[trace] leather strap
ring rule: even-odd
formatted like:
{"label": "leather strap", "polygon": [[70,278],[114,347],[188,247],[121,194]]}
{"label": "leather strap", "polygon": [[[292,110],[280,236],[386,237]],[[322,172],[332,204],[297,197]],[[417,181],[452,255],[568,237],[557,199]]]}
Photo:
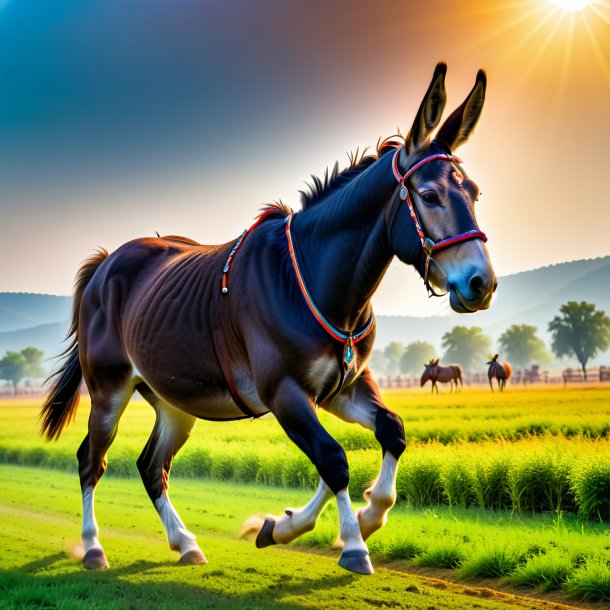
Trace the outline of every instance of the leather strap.
{"label": "leather strap", "polygon": [[216,304],[215,310],[212,316],[212,334],[216,358],[228,390],[234,402],[247,417],[256,418],[261,416],[267,413],[256,413],[246,404],[239,394],[232,371],[231,361],[222,326],[221,313],[220,309],[221,305],[220,301],[226,301],[223,297],[216,296],[213,300]]}

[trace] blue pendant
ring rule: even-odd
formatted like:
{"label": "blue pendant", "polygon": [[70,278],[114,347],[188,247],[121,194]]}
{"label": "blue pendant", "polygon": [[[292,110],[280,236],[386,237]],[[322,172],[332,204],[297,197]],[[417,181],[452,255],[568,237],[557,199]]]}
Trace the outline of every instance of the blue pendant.
{"label": "blue pendant", "polygon": [[345,351],[344,359],[346,363],[348,365],[352,363],[354,356],[354,350],[352,346],[351,345],[347,345]]}
{"label": "blue pendant", "polygon": [[403,184],[400,189],[400,197],[402,200],[406,200],[407,198],[407,190],[405,186]]}

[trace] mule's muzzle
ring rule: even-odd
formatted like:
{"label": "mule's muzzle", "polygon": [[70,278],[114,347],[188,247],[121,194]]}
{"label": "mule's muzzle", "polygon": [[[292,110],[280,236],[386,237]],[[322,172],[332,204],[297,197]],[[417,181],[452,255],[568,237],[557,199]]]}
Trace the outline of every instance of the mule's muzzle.
{"label": "mule's muzzle", "polygon": [[491,271],[487,273],[482,271],[478,271],[473,273],[468,277],[459,282],[448,281],[447,285],[449,290],[450,298],[450,305],[453,310],[459,313],[470,313],[482,310],[488,309],[491,303],[492,297],[497,287],[497,280],[494,273]]}

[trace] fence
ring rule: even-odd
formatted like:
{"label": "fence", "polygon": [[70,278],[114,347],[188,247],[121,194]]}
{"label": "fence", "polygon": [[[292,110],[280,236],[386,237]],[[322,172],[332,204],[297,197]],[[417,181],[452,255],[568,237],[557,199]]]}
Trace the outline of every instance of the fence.
{"label": "fence", "polygon": [[[513,385],[544,384],[553,384],[562,383],[566,385],[570,383],[584,383],[584,377],[582,370],[569,368],[559,372],[540,371],[537,364],[528,369],[514,371],[509,383]],[[420,377],[412,375],[395,375],[391,376],[377,376],[376,380],[380,388],[387,389],[420,387]],[[610,382],[610,367],[606,366],[587,369],[587,382]],[[463,384],[467,386],[488,385],[489,381],[486,373],[463,373]]]}

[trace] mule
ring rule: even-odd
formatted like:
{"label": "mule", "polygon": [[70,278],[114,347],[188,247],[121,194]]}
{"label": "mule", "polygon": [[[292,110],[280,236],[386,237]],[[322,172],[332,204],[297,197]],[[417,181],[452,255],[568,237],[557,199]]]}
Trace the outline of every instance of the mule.
{"label": "mule", "polygon": [[456,393],[459,389],[458,381],[463,388],[462,374],[462,370],[460,366],[456,364],[445,366],[439,366],[439,359],[432,359],[428,364],[424,364],[425,368],[420,381],[420,387],[423,387],[429,379],[432,385],[432,394],[436,388],[436,393],[439,393],[437,382],[446,383],[450,383],[450,391],[453,391],[454,382],[455,384]]}
{"label": "mule", "polygon": [[[252,228],[230,243],[210,246],[177,236],[135,239],[109,255],[103,249],[82,264],[75,285],[70,342],[41,412],[43,434],[54,440],[75,414],[82,378],[92,396],[88,433],[77,452],[83,507],[82,536],[85,568],[108,567],[94,512],[94,492],[106,466],[106,453],[117,433],[118,421],[136,389],[156,410],[156,422],[137,464],[145,487],[165,529],[170,547],[180,553],[180,563],[206,563],[205,555],[169,500],[168,483],[172,460],[187,439],[196,420],[230,420],[272,413],[288,436],[311,460],[321,477],[317,491],[307,506],[261,520],[255,544],[260,547],[289,542],[314,527],[318,515],[333,496],[337,502],[343,548],[338,564],[350,571],[367,574],[373,573],[365,540],[383,525],[396,497],[395,485],[398,460],[406,447],[402,420],[385,406],[367,365],[375,337],[375,321],[370,300],[394,256],[418,270],[432,294],[448,294],[452,309],[463,313],[488,308],[497,283],[473,207],[479,192],[452,151],[466,141],[478,122],[485,96],[486,78],[482,69],[465,101],[446,120],[432,141],[446,102],[444,63],[438,64],[407,138],[383,140],[375,154],[353,160],[352,166],[339,173],[336,166],[303,195],[302,210],[295,214],[281,202],[268,207]],[[349,470],[345,452],[317,420],[316,407],[373,431],[384,453],[380,473],[366,493],[367,504],[355,514],[348,492]]]}
{"label": "mule", "polygon": [[488,372],[488,377],[491,390],[494,391],[492,383],[493,378],[497,379],[499,389],[502,393],[506,385],[506,381],[510,379],[512,375],[512,369],[509,363],[498,361],[499,354],[496,354],[487,364],[489,365]]}

